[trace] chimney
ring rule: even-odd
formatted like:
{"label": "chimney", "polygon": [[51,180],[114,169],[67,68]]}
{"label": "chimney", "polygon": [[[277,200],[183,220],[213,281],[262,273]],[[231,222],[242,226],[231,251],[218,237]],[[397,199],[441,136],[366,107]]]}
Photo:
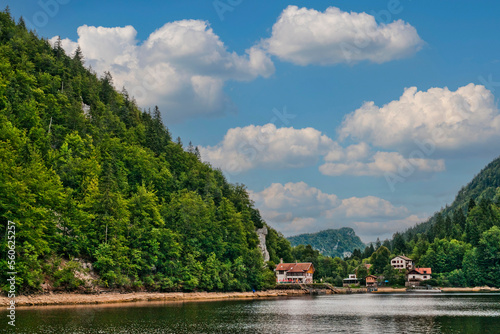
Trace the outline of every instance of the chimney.
{"label": "chimney", "polygon": [[283,263],[283,258],[280,258],[280,263]]}

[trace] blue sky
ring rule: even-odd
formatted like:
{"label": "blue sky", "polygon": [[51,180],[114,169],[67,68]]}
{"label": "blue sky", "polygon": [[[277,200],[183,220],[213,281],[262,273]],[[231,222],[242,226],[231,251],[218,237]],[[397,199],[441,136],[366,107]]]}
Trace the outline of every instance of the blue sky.
{"label": "blue sky", "polygon": [[69,54],[79,43],[88,63],[99,73],[110,69],[118,87],[125,86],[144,109],[158,104],[173,135],[200,147],[204,159],[223,169],[230,181],[246,184],[266,221],[286,235],[350,226],[366,241],[387,237],[422,220],[452,201],[457,191],[500,152],[500,113],[498,107],[500,84],[499,2],[482,1],[480,6],[470,1],[313,1],[222,0],[218,1],[124,1],[64,0],[30,1],[1,1],[10,7],[14,17],[22,16],[43,37],[61,36],[65,48]]}

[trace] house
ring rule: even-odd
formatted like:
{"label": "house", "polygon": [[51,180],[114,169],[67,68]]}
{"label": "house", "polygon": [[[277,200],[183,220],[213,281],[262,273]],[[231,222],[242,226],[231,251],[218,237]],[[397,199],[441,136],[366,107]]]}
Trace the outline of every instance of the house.
{"label": "house", "polygon": [[275,271],[278,283],[313,283],[313,275],[315,271],[314,267],[312,263],[283,263],[281,259],[281,262],[276,265]]}
{"label": "house", "polygon": [[360,286],[358,285],[360,285],[359,281],[356,276],[355,274],[350,274],[348,278],[343,279],[343,285],[344,287],[348,287],[352,285]]}
{"label": "house", "polygon": [[394,269],[405,270],[410,270],[412,269],[414,265],[413,260],[403,255],[401,255],[396,257],[391,260],[391,265],[392,265]]}
{"label": "house", "polygon": [[421,282],[432,278],[431,276],[432,272],[431,268],[414,268],[408,272],[406,286],[417,286],[421,284]]}
{"label": "house", "polygon": [[376,287],[378,286],[377,281],[378,276],[370,275],[366,277],[366,287]]}

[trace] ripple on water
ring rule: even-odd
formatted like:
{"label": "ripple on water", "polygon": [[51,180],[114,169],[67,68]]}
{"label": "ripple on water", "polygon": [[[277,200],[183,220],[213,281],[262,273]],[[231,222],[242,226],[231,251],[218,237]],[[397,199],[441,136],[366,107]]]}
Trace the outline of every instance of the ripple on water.
{"label": "ripple on water", "polygon": [[[483,334],[500,333],[500,294],[380,295],[333,295],[266,300],[201,302],[197,303],[158,303],[135,305],[97,307],[93,306],[79,307],[18,309],[17,315],[17,333],[97,334],[106,333],[153,334],[159,333],[176,334],[216,333],[261,334],[302,333],[306,331],[312,333],[406,333],[410,334],[431,333],[479,333]],[[5,322],[0,324],[0,330],[5,333],[10,331]],[[5,311],[1,316],[5,319]]]}

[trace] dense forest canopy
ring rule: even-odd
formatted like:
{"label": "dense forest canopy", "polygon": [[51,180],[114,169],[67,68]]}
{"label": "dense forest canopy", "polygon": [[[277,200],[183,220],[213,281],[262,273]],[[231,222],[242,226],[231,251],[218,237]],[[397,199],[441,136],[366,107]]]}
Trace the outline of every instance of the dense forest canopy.
{"label": "dense forest canopy", "polygon": [[[197,149],[190,145],[185,148],[180,140],[173,141],[162,121],[159,108],[141,111],[125,89],[119,92],[114,88],[112,76],[107,72],[101,76],[87,69],[80,48],[72,55],[66,55],[59,41],[53,46],[26,28],[22,18],[16,24],[7,10],[0,14],[0,199],[1,233],[6,236],[7,220],[16,222],[16,256],[17,286],[20,292],[38,291],[47,282],[55,288],[74,289],[83,284],[75,275],[82,263],[90,263],[98,276],[100,285],[116,288],[144,288],[154,290],[238,290],[261,289],[275,282],[273,272],[264,265],[255,230],[265,225],[243,185],[228,184],[222,172],[201,161]],[[281,234],[270,228],[267,245],[272,261],[278,262],[280,257],[292,261],[290,244]],[[7,267],[7,242],[2,242],[0,248],[2,269]],[[4,269],[2,284],[6,284],[6,273]]]}

